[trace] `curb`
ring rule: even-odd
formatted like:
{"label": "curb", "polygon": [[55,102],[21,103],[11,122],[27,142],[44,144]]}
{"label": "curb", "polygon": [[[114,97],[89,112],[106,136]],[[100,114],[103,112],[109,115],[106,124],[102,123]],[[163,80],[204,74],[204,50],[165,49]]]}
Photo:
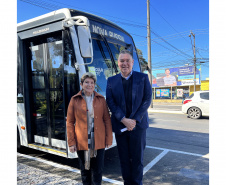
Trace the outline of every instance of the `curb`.
{"label": "curb", "polygon": [[185,114],[181,111],[173,111],[165,110],[161,110],[153,109],[149,108],[148,111],[148,113],[163,113],[176,114]]}

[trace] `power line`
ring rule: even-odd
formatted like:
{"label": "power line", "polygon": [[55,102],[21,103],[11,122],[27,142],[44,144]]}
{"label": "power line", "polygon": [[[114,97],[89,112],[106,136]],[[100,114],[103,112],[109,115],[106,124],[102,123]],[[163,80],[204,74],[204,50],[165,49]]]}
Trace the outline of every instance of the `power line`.
{"label": "power line", "polygon": [[[54,9],[58,8],[62,8],[61,7],[48,3],[47,3],[44,1],[38,1],[24,0],[20,0],[22,1],[33,5],[42,8],[49,10],[54,10],[49,8],[54,8]],[[156,32],[152,31],[152,33],[156,36],[157,36],[156,40],[159,39],[161,40],[172,47],[178,51],[178,52],[176,52],[160,44],[153,40],[152,41],[157,44],[175,53],[181,55],[178,53],[180,53],[186,56],[186,57],[190,57],[189,55],[183,52],[168,42],[162,37],[157,34]],[[144,26],[128,23],[123,22],[119,21],[115,21],[118,22],[120,23],[118,24],[122,24],[130,26],[145,28],[145,30],[147,26],[146,25]],[[64,3],[61,3],[56,1],[50,0],[50,1],[61,4],[69,6],[73,6],[72,5],[68,5]],[[129,34],[141,37],[146,38],[146,36],[139,35],[137,34],[131,33]],[[122,18],[115,17],[113,16],[109,16],[112,17],[122,20]],[[206,30],[200,29],[201,33],[202,32]],[[131,21],[127,20],[127,21],[131,22],[135,22],[133,21]],[[44,7],[47,6],[48,6],[48,8]],[[177,34],[181,35],[180,33]],[[98,14],[100,14],[99,11]],[[105,15],[108,16],[110,15]],[[124,20],[126,20],[125,18]]]}
{"label": "power line", "polygon": [[[161,37],[156,37],[153,39],[151,40],[154,41],[155,40],[157,42],[164,42],[160,39],[163,38],[165,38],[165,40],[172,40],[180,38],[178,35],[179,34],[173,34],[175,35],[163,36],[160,38]],[[145,41],[138,42],[135,44],[141,46],[145,46],[148,44],[143,42],[146,42],[146,39]],[[199,33],[201,34],[197,34],[195,35],[207,34],[209,33]],[[184,35],[185,36],[189,34],[187,33],[186,33],[182,35]],[[136,44],[139,43],[141,44]]]}
{"label": "power line", "polygon": [[[118,21],[112,20],[110,21],[116,22],[120,24],[126,24],[128,26],[134,26],[134,27],[146,29],[147,27],[147,25],[142,23],[139,23],[135,21],[124,19],[120,17],[117,17],[105,14],[91,10],[86,9],[78,7],[76,7],[73,5],[68,4],[60,2],[53,0],[48,0],[50,1],[67,6],[76,8],[90,12],[93,12],[98,14],[103,15],[114,18],[122,20],[126,20],[127,22]],[[57,6],[53,4],[47,3],[48,2],[38,0],[37,2],[36,0],[34,4],[33,2],[35,1],[27,0],[19,0],[21,1],[32,4],[33,5],[50,10],[52,10],[52,9],[44,7],[42,6],[45,5],[46,5],[55,9],[58,8],[62,8],[61,6]],[[128,22],[133,22],[138,24],[134,24],[128,23]],[[198,29],[201,30],[201,31],[206,29]],[[39,5],[41,2],[41,6]],[[178,34],[180,34],[179,32]],[[143,35],[142,37],[144,37]]]}
{"label": "power line", "polygon": [[[38,3],[34,2],[35,1],[25,0],[19,0],[30,4],[31,4],[35,6],[37,6],[41,8],[47,9],[48,10],[52,10],[50,11],[57,9],[61,8],[61,7],[50,4],[49,3],[45,4],[47,2],[41,1],[39,0]],[[140,28],[140,25],[134,25],[129,23],[121,22],[119,23],[125,24],[129,26],[139,26]],[[129,34],[141,37],[146,38],[146,36],[139,35],[137,34],[131,33]],[[48,7],[52,7],[54,9],[47,8],[44,6],[42,5],[48,5]],[[63,4],[62,2],[61,4]]]}
{"label": "power line", "polygon": [[102,15],[103,15],[114,18],[121,20],[123,20],[136,23],[140,25],[137,26],[141,26],[142,24],[143,27],[147,27],[147,25],[145,24],[134,21],[129,20],[121,18],[122,17],[117,17],[110,15],[105,14],[91,10],[81,8],[73,6],[74,5],[71,5],[59,2],[52,0],[48,0],[54,2],[68,6],[69,6],[81,9],[82,10],[83,10],[95,13]]}
{"label": "power line", "polygon": [[153,67],[156,68],[164,67],[169,66],[176,66],[188,64],[191,64],[191,61],[189,60],[179,60],[175,61],[170,61],[159,64],[160,63],[153,63]]}
{"label": "power line", "polygon": [[50,9],[42,6],[43,5],[36,4],[27,0],[19,0],[29,4],[42,8],[46,9],[47,10],[51,10],[52,11],[54,9]]}
{"label": "power line", "polygon": [[[139,26],[138,24],[133,24],[126,22],[112,20],[110,21],[125,25],[130,26],[136,27],[138,28],[142,28],[146,29],[147,27],[147,25],[141,24],[139,22]],[[41,0],[37,1],[42,4],[40,5],[45,5],[45,4],[49,6],[52,6],[54,8],[62,8],[59,6],[53,5],[49,3],[44,2],[46,1],[39,1]],[[37,2],[35,4],[31,2],[35,2],[34,1],[28,0],[21,0],[21,1],[32,4],[36,6],[38,5]],[[130,22],[136,22],[134,21],[129,20],[116,17],[104,14],[102,15],[105,15],[111,17],[112,17],[122,20],[126,20]],[[50,1],[61,4],[68,6],[73,6],[71,5],[67,5],[69,4],[62,3],[52,0],[50,0]],[[141,35],[134,34],[134,35],[139,36],[146,38],[145,36],[141,36]],[[44,8],[46,7],[40,6],[38,7]],[[97,12],[96,13],[100,14],[102,13]],[[88,9],[84,9],[82,10],[86,10]],[[93,12],[95,11],[90,11]],[[82,9],[81,7],[80,9]],[[50,8],[49,10],[51,10]],[[179,32],[178,34],[180,34]]]}
{"label": "power line", "polygon": [[[166,20],[159,12],[158,10],[157,12],[157,10],[154,6],[150,4],[151,6],[161,17],[172,29],[173,27],[173,30],[177,32],[178,34],[179,32]],[[184,38],[184,40],[189,41],[186,39],[181,35],[182,38]]]}
{"label": "power line", "polygon": [[139,35],[132,33],[129,34],[141,37],[145,38],[147,37]]}
{"label": "power line", "polygon": [[[153,39],[151,40],[154,41],[155,40],[157,42],[164,42],[161,38],[165,38],[165,40],[172,40],[180,38],[180,36],[179,38],[176,34],[175,36],[164,36],[160,38],[160,37],[156,37]],[[137,43],[141,43],[136,45],[142,46],[146,46],[147,44],[148,43],[143,43],[141,42],[145,42],[147,41],[142,41]],[[197,34],[195,35],[208,34],[206,33],[199,33],[201,34]],[[188,34],[183,34],[186,35]]]}
{"label": "power line", "polygon": [[[159,58],[164,57],[171,56],[175,53],[170,54],[170,53],[166,51],[164,52],[153,52],[152,56],[153,58],[157,58],[158,57]],[[184,50],[186,49],[182,50],[184,51],[187,52],[185,51],[190,51],[190,49],[188,49]],[[174,51],[175,51],[175,50],[174,49]],[[176,56],[177,56],[177,55],[176,54]]]}
{"label": "power line", "polygon": [[[185,55],[181,55],[183,54],[177,52],[174,50],[172,50],[161,44],[157,42],[153,41],[154,42],[159,45],[170,51],[171,51],[179,55],[183,56]],[[190,59],[190,56],[186,54],[188,58],[189,57]],[[177,47],[176,50],[178,51]],[[183,51],[182,53],[184,53]]]}
{"label": "power line", "polygon": [[182,66],[188,63],[187,61],[179,61],[175,62],[171,63],[173,62],[169,63],[171,62],[167,63],[165,63],[161,65],[157,65],[153,64],[153,69],[163,68],[177,66]]}
{"label": "power line", "polygon": [[169,60],[174,58],[178,56],[177,55],[172,57],[171,57],[164,60],[158,61],[158,65],[159,63],[163,64],[165,61],[168,65],[169,64]]}
{"label": "power line", "polygon": [[[144,27],[148,25],[141,23],[140,23],[133,21],[121,18],[122,17],[117,17],[105,14],[91,10],[86,9],[74,6],[75,5],[71,5],[64,3],[52,0],[48,0],[51,1],[52,1],[52,2],[64,5],[68,7],[73,7],[79,10],[82,10],[95,13],[99,15],[102,15],[110,17],[121,20],[123,20],[136,23],[140,25],[137,26],[144,26]],[[44,1],[42,1],[42,6],[44,3],[48,4],[48,6],[56,7],[55,5],[48,3],[47,3]],[[34,2],[30,0],[29,2],[31,3]],[[60,6],[58,6],[58,8],[63,8]],[[22,0],[20,1],[24,1],[26,0]],[[41,0],[37,1],[40,2],[40,1]]]}
{"label": "power line", "polygon": [[125,25],[123,24],[125,24],[129,26],[132,26],[138,28],[142,28],[143,30],[143,28],[146,29],[147,29],[147,26],[137,25],[139,24],[133,24],[125,22],[115,20],[111,20],[109,21],[115,22],[121,24]]}
{"label": "power line", "polygon": [[204,51],[209,52],[209,48],[204,49],[202,48],[197,47],[198,49]]}
{"label": "power line", "polygon": [[[125,25],[126,24],[128,26],[132,26],[134,27],[146,29],[148,25],[140,23],[139,24],[135,24],[127,23],[130,22],[136,22],[134,21],[129,20],[121,18],[119,18],[114,16],[106,15],[108,14],[103,14],[98,12],[87,10],[88,9],[79,8],[79,9],[97,13],[98,14],[100,14],[111,17],[122,20],[126,20],[127,22],[126,22],[111,20],[113,22],[117,22],[117,23]],[[27,0],[19,0],[21,1],[32,4],[33,5],[43,8],[50,10],[54,10],[49,8],[43,7],[43,5],[48,5],[46,6],[51,7],[55,9],[58,8],[62,8],[62,7],[51,4],[44,1],[40,1],[40,0],[33,2],[35,1]],[[67,4],[52,0],[48,0],[50,1],[64,5],[73,7],[75,6],[71,5]],[[141,36],[141,35],[134,34],[134,35],[143,37],[147,38],[145,36]],[[201,30],[201,31],[206,29],[198,29]],[[181,35],[181,33],[177,33],[180,35]],[[40,3],[41,5],[41,6],[39,5]],[[79,7],[74,7],[77,8]],[[156,39],[158,39],[157,37]]]}
{"label": "power line", "polygon": [[196,49],[197,53],[203,58],[198,49]]}
{"label": "power line", "polygon": [[171,44],[161,37],[156,33],[152,31],[152,33],[161,38],[161,40],[162,40],[169,45],[178,51],[182,54],[185,55],[190,58],[191,56],[183,52]]}

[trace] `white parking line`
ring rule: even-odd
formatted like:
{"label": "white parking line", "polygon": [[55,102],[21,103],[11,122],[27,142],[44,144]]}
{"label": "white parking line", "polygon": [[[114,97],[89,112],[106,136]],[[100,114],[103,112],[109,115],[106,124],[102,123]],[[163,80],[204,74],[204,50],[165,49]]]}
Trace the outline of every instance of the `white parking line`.
{"label": "white parking line", "polygon": [[[17,154],[17,155],[23,157],[33,160],[37,161],[50,165],[54,167],[60,168],[66,170],[80,174],[80,170],[66,166],[59,164],[49,161],[35,157],[30,156],[18,153]],[[113,184],[122,185],[123,183],[123,182],[111,179],[108,178],[103,176],[103,178],[102,176],[103,181],[109,182]]]}
{"label": "white parking line", "polygon": [[195,156],[204,158],[208,158],[209,160],[209,154],[204,155],[193,153],[186,152],[175,150],[168,149],[164,148],[149,146],[146,146],[146,148],[156,149],[159,150],[163,150],[163,152],[161,153],[153,160],[147,165],[145,166],[143,171],[143,175],[148,171],[159,161],[169,152],[179,153],[182,154]]}
{"label": "white parking line", "polygon": [[185,152],[183,151],[173,150],[165,148],[155,147],[151,146],[147,146],[145,147],[159,150],[168,150],[170,152],[178,153],[182,154],[196,156],[198,157],[209,158],[205,155],[200,154]]}
{"label": "white parking line", "polygon": [[143,171],[143,175],[149,170],[162,158],[170,151],[167,150],[165,150],[161,153],[153,160],[145,167]]}

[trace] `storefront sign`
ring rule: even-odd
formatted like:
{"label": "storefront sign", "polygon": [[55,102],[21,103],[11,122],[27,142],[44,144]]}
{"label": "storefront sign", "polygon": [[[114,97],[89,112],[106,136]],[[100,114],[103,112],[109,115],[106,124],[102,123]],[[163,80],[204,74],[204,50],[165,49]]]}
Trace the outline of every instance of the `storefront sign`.
{"label": "storefront sign", "polygon": [[183,97],[183,89],[177,89],[177,97]]}
{"label": "storefront sign", "polygon": [[169,89],[161,89],[161,97],[169,97]]}
{"label": "storefront sign", "polygon": [[156,97],[169,97],[169,89],[156,89]]}
{"label": "storefront sign", "polygon": [[160,95],[161,91],[160,89],[156,89],[156,97],[160,97],[161,93]]}

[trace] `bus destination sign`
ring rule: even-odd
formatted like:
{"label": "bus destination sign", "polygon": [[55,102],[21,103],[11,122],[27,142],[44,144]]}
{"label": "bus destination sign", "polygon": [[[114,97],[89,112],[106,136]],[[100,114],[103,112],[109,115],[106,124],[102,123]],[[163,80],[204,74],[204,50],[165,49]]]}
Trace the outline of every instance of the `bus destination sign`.
{"label": "bus destination sign", "polygon": [[102,27],[98,25],[92,24],[91,27],[91,32],[105,36],[113,38],[119,40],[123,42],[125,42],[125,40],[123,36],[117,33],[112,30],[109,29],[109,27],[103,28]]}

